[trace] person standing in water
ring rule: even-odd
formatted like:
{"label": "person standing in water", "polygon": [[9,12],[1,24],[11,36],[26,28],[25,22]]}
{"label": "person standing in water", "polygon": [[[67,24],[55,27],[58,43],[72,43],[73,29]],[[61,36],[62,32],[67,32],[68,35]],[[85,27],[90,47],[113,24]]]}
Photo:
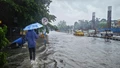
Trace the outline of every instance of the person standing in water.
{"label": "person standing in water", "polygon": [[26,34],[26,39],[28,43],[29,53],[31,62],[33,60],[35,60],[35,56],[36,44],[36,39],[38,39],[38,36],[34,30],[28,30]]}

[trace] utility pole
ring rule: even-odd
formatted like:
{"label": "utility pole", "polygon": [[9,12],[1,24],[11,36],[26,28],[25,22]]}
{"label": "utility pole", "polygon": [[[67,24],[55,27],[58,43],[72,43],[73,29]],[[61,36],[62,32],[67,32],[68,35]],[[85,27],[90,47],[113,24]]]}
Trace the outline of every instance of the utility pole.
{"label": "utility pole", "polygon": [[107,28],[111,29],[111,18],[112,6],[108,6],[107,19]]}

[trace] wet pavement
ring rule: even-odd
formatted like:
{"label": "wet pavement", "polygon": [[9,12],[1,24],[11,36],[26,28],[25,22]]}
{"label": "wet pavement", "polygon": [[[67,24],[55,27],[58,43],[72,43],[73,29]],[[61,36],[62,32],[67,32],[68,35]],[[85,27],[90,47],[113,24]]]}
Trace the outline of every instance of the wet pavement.
{"label": "wet pavement", "polygon": [[120,45],[119,41],[117,41],[109,40],[112,42],[105,42],[105,40],[101,38],[97,38],[80,36],[75,36],[71,34],[63,33],[52,31],[49,35],[49,44],[46,45],[46,49],[42,52],[41,51],[40,52],[41,48],[38,48],[37,51],[36,61],[32,64],[31,64],[29,59],[28,57],[24,58],[24,61],[18,66],[15,68],[120,68]]}

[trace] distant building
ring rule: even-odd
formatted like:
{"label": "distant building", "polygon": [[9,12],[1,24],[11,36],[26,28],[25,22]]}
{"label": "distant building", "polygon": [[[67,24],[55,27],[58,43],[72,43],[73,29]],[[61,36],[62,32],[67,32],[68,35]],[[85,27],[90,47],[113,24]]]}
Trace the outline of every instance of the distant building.
{"label": "distant building", "polygon": [[92,17],[93,29],[96,29],[95,18],[95,12],[93,12],[92,15]]}
{"label": "distant building", "polygon": [[119,27],[120,27],[120,18],[118,21],[117,19],[117,23],[116,26]]}

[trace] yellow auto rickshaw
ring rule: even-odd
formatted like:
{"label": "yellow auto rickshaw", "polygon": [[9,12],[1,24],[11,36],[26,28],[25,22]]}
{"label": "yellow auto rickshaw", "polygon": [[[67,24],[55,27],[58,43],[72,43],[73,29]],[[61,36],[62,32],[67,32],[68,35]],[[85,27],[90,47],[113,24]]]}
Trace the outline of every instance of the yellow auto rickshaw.
{"label": "yellow auto rickshaw", "polygon": [[84,36],[84,33],[82,31],[78,30],[76,30],[74,34],[76,36]]}

